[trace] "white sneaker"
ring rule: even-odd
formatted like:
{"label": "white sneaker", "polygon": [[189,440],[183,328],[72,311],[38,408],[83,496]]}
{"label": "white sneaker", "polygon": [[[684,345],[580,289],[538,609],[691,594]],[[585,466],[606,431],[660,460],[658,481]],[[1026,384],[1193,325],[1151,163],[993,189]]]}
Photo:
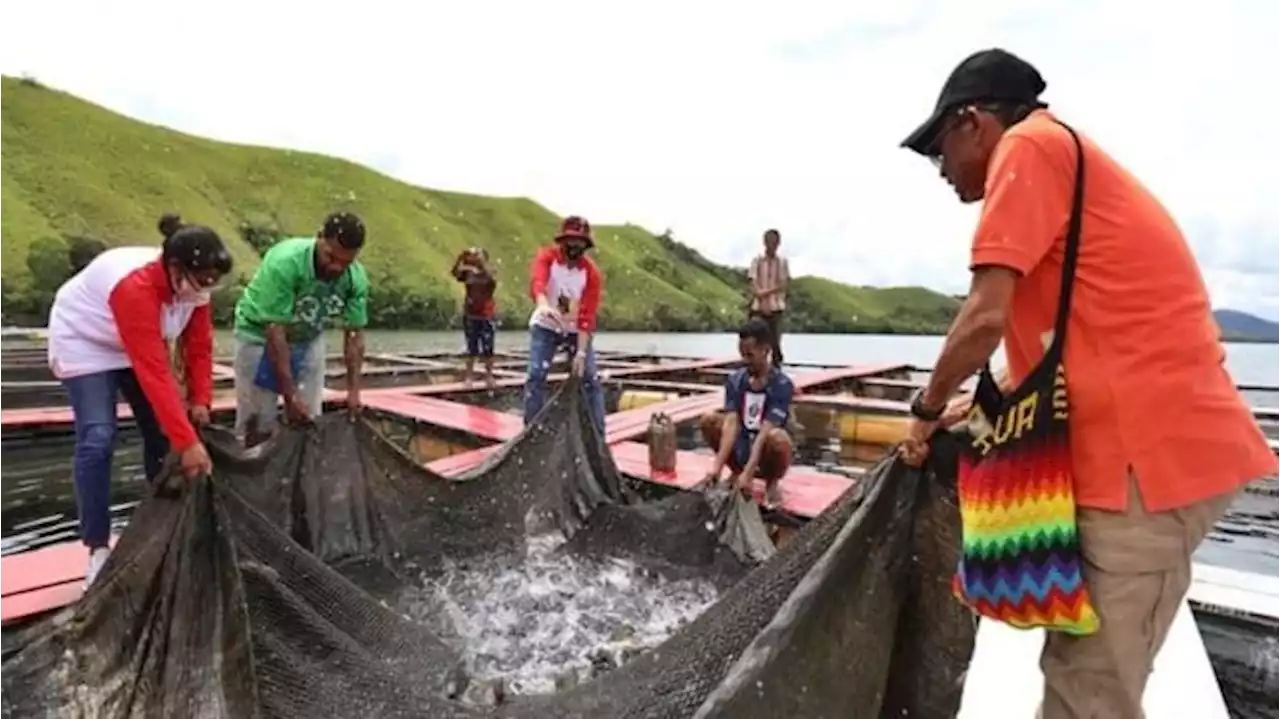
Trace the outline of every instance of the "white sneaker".
{"label": "white sneaker", "polygon": [[85,589],[87,590],[93,582],[105,564],[110,553],[110,549],[106,547],[98,547],[90,552],[88,567],[86,573]]}

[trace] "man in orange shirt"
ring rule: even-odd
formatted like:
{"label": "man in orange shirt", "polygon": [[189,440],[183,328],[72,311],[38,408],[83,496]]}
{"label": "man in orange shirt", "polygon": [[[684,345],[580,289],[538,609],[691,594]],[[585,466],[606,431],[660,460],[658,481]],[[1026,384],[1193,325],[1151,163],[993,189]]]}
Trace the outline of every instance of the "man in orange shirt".
{"label": "man in orange shirt", "polygon": [[[1154,660],[1191,581],[1191,554],[1248,481],[1277,472],[1277,462],[1223,364],[1225,359],[1204,283],[1185,239],[1169,213],[1138,180],[1089,139],[1081,136],[1085,173],[1082,226],[1065,346],[1065,374],[1069,379],[1070,452],[1078,505],[1077,522],[1085,561],[1084,577],[1101,620],[1101,631],[1083,638],[1049,631],[1041,661],[1045,682],[1043,717],[1141,717],[1142,694]],[[1017,385],[1037,364],[1052,340],[1076,175],[1077,145],[1039,98],[1046,85],[1037,71],[1022,59],[995,48],[970,55],[949,76],[931,117],[902,144],[933,161],[964,203],[984,203],[971,247],[971,290],[949,332],[928,385],[912,402],[913,420],[902,451],[909,462],[924,462],[928,438],[938,426],[961,416],[964,409],[948,402],[964,380],[980,370],[1004,339],[1009,369],[1005,390]]]}

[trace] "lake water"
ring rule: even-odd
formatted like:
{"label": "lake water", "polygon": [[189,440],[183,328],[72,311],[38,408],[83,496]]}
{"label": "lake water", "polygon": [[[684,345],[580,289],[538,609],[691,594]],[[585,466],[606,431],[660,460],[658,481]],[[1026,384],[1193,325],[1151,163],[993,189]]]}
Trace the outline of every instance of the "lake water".
{"label": "lake water", "polygon": [[[797,362],[835,364],[876,363],[902,363],[931,368],[944,341],[941,336],[784,334],[783,347],[787,360]],[[729,357],[737,354],[737,336],[730,333],[624,333],[602,332],[596,337],[596,347],[603,350],[694,357]],[[1226,345],[1228,367],[1237,384],[1262,384],[1274,387],[1280,384],[1280,344],[1231,343]],[[370,352],[406,352],[463,351],[462,332],[372,330],[367,334],[366,345]],[[502,350],[527,348],[527,331],[514,329],[497,333],[497,349]],[[229,356],[234,345],[229,331],[218,332],[218,352]],[[330,338],[329,351],[336,354],[339,347],[336,335]]]}

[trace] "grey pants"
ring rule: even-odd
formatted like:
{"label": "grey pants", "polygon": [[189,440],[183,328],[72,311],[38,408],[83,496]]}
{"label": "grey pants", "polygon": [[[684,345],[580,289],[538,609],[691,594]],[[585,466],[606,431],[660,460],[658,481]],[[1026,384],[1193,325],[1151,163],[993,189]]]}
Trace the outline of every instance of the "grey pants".
{"label": "grey pants", "polygon": [[[279,418],[279,398],[277,394],[257,386],[253,381],[265,351],[265,345],[237,340],[234,364],[236,405],[235,433],[243,438],[251,420],[256,420],[255,426],[258,432],[272,431]],[[313,417],[318,417],[323,409],[325,357],[325,340],[321,335],[312,344],[299,373],[294,380]]]}

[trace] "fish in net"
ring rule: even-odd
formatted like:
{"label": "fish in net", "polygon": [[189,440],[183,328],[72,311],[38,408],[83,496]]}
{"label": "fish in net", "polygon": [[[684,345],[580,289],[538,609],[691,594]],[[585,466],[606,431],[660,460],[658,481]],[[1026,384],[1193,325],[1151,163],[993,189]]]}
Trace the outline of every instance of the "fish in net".
{"label": "fish in net", "polygon": [[[311,429],[289,429],[247,452],[210,436],[214,476],[188,483],[172,472],[140,506],[96,582],[79,603],[18,632],[4,645],[3,708],[5,717],[466,717],[579,718],[955,716],[973,643],[975,622],[946,589],[960,547],[954,465],[943,437],[935,441],[935,469],[913,471],[890,457],[776,551],[754,546],[760,516],[738,498],[692,491],[646,502],[619,471],[586,409],[579,385],[567,383],[529,428],[481,466],[462,477],[444,478],[422,468],[365,422],[325,415]],[[494,706],[460,701],[461,647],[394,609],[401,593],[439,578],[451,562],[505,554],[518,562],[534,538],[550,532],[566,538],[553,551],[581,557],[626,556],[658,573],[712,578],[725,589],[716,602],[660,645],[585,683],[553,693],[513,696]]]}

